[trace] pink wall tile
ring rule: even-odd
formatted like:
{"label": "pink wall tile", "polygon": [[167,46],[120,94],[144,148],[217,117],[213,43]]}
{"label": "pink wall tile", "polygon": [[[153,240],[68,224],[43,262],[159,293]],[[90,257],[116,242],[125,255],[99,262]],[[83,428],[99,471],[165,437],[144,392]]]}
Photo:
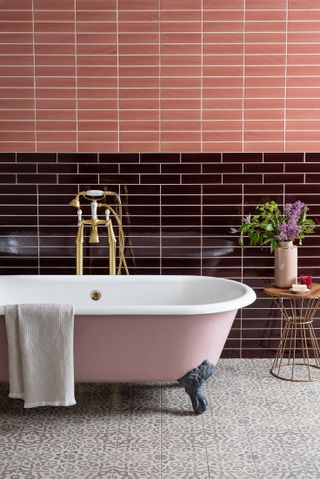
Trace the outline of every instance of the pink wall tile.
{"label": "pink wall tile", "polygon": [[146,151],[177,151],[178,147],[186,151],[221,151],[224,147],[231,151],[261,151],[292,150],[293,145],[316,144],[320,114],[320,9],[317,0],[289,0],[287,11],[287,0],[269,0],[268,5],[258,0],[184,0],[76,0],[22,0],[18,2],[7,0],[1,3],[0,34],[0,150],[4,151],[10,141],[35,149],[51,148],[65,145],[68,151],[89,151],[90,147],[102,151],[102,145],[109,151],[136,151],[140,142],[146,145]]}

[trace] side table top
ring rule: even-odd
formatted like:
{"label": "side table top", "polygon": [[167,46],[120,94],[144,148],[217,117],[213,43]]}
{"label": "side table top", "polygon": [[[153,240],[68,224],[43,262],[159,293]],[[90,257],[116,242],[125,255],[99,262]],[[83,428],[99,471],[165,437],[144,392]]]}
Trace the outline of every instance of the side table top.
{"label": "side table top", "polygon": [[264,292],[268,295],[274,297],[281,297],[304,298],[320,298],[320,284],[314,283],[312,285],[311,291],[304,292],[300,293],[291,292],[288,288],[281,288],[274,285],[271,285],[264,288]]}

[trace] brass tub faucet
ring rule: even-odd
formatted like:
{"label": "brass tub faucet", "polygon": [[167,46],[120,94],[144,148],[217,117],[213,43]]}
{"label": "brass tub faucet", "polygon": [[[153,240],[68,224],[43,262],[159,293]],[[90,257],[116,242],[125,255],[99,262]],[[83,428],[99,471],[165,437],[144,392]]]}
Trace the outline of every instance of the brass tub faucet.
{"label": "brass tub faucet", "polygon": [[[76,239],[76,275],[83,275],[83,256],[84,230],[86,225],[92,226],[89,239],[89,244],[99,244],[99,237],[98,226],[102,225],[106,226],[108,234],[109,256],[109,262],[108,273],[111,275],[121,274],[123,267],[127,275],[129,273],[124,254],[125,244],[124,235],[122,225],[122,205],[119,195],[112,191],[94,190],[87,190],[79,193],[71,200],[69,204],[77,209],[78,221],[78,229]],[[82,219],[82,212],[80,198],[90,202],[91,210],[91,219]],[[117,268],[116,262],[117,258],[117,240],[114,231],[112,221],[112,217],[115,219],[119,238],[118,244],[119,256],[119,263]],[[99,219],[98,214],[98,208],[104,208],[105,219]],[[111,207],[107,202],[108,197],[112,198],[116,203],[116,207]]]}

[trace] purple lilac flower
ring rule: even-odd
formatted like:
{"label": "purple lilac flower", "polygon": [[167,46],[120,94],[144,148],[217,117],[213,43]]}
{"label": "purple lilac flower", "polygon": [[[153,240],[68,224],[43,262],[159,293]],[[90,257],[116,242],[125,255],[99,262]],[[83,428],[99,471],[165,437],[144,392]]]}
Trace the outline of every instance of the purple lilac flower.
{"label": "purple lilac flower", "polygon": [[300,227],[294,222],[290,221],[290,222],[279,225],[278,232],[278,239],[281,241],[291,241],[295,239],[298,234],[300,230]]}
{"label": "purple lilac flower", "polygon": [[291,204],[287,204],[284,209],[286,215],[288,219],[288,220],[293,219],[295,219],[295,221],[298,221],[299,217],[300,217],[301,213],[305,207],[305,203],[304,203],[300,201],[297,201]]}
{"label": "purple lilac flower", "polygon": [[245,216],[242,221],[244,223],[250,223],[251,221],[251,214],[249,214]]}
{"label": "purple lilac flower", "polygon": [[286,216],[287,222],[280,224],[278,228],[278,239],[281,241],[290,241],[295,239],[300,231],[300,226],[298,225],[298,221],[302,211],[305,207],[304,203],[300,201],[297,201],[293,203],[286,204],[284,210]]}

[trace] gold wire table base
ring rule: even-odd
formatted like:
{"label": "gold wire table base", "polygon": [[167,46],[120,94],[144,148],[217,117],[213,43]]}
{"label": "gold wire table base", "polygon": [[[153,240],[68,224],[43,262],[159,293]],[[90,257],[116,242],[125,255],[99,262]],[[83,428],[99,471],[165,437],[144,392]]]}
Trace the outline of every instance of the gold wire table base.
{"label": "gold wire table base", "polygon": [[[299,375],[299,373],[304,376],[308,376],[308,379],[292,379],[292,377],[281,376],[275,372],[274,373],[273,365],[269,372],[275,377],[282,380],[294,382],[311,382],[320,381],[320,370],[319,366],[312,364],[295,363],[294,368],[294,373],[295,375]],[[314,378],[311,373],[311,379],[309,379],[309,369],[311,368],[318,369],[319,377]],[[282,372],[287,370],[288,375],[292,374],[292,366],[291,364],[283,365],[281,367]]]}
{"label": "gold wire table base", "polygon": [[[273,376],[284,380],[296,382],[311,382],[320,380],[320,348],[313,326],[313,322],[314,316],[319,306],[320,298],[278,298],[274,297],[274,300],[280,311],[284,322],[280,343],[270,371]],[[319,373],[316,378],[314,375],[315,369]]]}

